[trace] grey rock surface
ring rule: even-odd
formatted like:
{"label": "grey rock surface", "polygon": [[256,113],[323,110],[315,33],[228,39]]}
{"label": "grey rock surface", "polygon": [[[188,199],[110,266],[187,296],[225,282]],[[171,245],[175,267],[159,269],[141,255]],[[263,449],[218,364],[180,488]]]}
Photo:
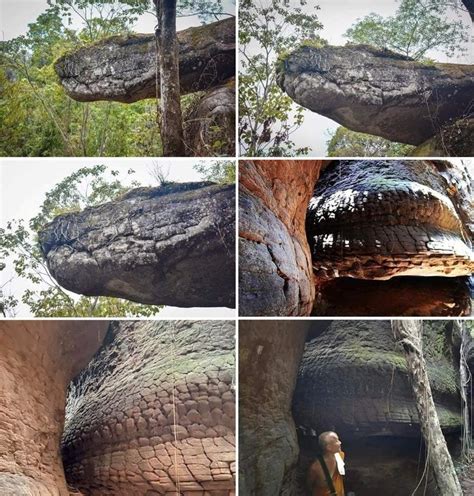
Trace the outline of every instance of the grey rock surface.
{"label": "grey rock surface", "polygon": [[419,145],[436,134],[440,127],[467,114],[474,94],[474,65],[424,64],[387,51],[379,50],[363,45],[350,45],[345,47],[328,46],[320,48],[301,46],[287,56],[279,68],[279,85],[295,102],[313,111],[330,118],[352,130],[380,136],[393,141],[415,145]]}
{"label": "grey rock surface", "polygon": [[89,296],[114,296],[146,304],[167,305],[186,307],[200,306],[204,307],[235,306],[235,185],[224,186],[207,183],[177,183],[155,188],[138,188],[111,202],[79,212],[59,216],[39,233],[40,243],[51,274],[66,289]]}
{"label": "grey rock surface", "polygon": [[[56,62],[55,69],[66,92],[74,99],[80,101],[112,100],[129,103],[146,98],[156,98],[156,69],[155,34],[140,34],[112,37],[63,56]],[[180,88],[182,94],[206,90],[220,84],[224,81],[235,76],[235,19],[233,17],[203,26],[190,28],[178,33],[179,55]]]}
{"label": "grey rock surface", "polygon": [[68,482],[90,496],[145,496],[157,494],[172,494],[229,496],[235,492],[235,398],[233,385],[235,381],[235,324],[229,321],[155,321],[125,322],[111,323],[103,345],[89,364],[71,383],[68,396],[62,448],[64,464]]}

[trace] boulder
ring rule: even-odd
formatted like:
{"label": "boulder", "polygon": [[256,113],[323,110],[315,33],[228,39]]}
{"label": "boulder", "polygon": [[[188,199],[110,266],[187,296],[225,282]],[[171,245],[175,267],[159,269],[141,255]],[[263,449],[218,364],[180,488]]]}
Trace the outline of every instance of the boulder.
{"label": "boulder", "polygon": [[220,185],[205,183],[173,183],[155,188],[138,188],[113,201],[75,213],[58,216],[39,233],[40,244],[51,274],[65,289],[88,296],[114,296],[146,304],[192,307],[234,306],[235,286],[235,185]]}
{"label": "boulder", "polygon": [[239,292],[239,306],[241,315],[310,315],[315,294],[310,253],[305,232],[305,216],[312,189],[318,177],[322,161],[256,160],[240,162],[239,227],[240,276]]}
{"label": "boulder", "polygon": [[380,136],[393,141],[419,146],[438,132],[441,127],[461,118],[468,113],[474,91],[474,65],[462,65],[418,62],[386,50],[380,50],[366,45],[330,46],[317,47],[305,43],[280,60],[278,71],[278,84],[295,102],[308,109],[330,118],[351,130]]}
{"label": "boulder", "polygon": [[[70,97],[79,101],[111,100],[128,103],[147,98],[155,98],[159,95],[156,90],[156,47],[154,34],[131,34],[111,37],[63,56],[55,63],[55,68],[62,85]],[[180,85],[181,94],[205,91],[235,76],[235,19],[231,17],[205,26],[194,27],[178,32]]]}

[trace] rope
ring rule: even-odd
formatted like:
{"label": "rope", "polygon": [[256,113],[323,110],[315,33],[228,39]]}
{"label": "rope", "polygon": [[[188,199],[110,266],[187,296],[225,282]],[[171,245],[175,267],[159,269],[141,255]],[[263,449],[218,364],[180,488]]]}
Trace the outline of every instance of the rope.
{"label": "rope", "polygon": [[175,475],[177,492],[179,495],[181,494],[179,473],[178,466],[178,449],[177,442],[178,444],[177,433],[176,404],[175,397],[175,392],[176,380],[175,376],[176,364],[176,349],[175,345],[176,333],[176,329],[174,325],[172,327],[172,343],[171,350],[173,370],[172,371],[172,396],[173,418],[174,442],[174,453]]}

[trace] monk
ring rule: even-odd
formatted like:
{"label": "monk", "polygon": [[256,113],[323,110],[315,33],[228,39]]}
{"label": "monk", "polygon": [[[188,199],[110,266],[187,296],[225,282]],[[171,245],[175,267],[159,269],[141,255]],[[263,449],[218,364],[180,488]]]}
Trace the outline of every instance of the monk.
{"label": "monk", "polygon": [[322,455],[333,483],[335,492],[332,493],[328,484],[324,469],[319,459],[315,460],[310,466],[308,473],[308,485],[311,496],[345,496],[343,480],[343,475],[345,475],[344,462],[344,454],[341,450],[341,442],[338,436],[335,432],[328,431],[321,434],[318,439],[319,445],[321,449]]}

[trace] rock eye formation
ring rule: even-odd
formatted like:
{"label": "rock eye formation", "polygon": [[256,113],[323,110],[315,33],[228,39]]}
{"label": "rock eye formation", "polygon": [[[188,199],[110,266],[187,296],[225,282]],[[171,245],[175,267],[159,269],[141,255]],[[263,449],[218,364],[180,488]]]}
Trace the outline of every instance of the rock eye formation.
{"label": "rock eye formation", "polygon": [[234,374],[234,324],[229,321],[198,321],[176,322],[156,321],[152,322],[118,322],[111,325],[102,347],[88,366],[74,380],[70,387],[62,447],[64,463],[68,482],[90,496],[147,496],[167,494],[226,496],[234,494],[235,450],[234,425],[235,421]]}
{"label": "rock eye formation", "polygon": [[[321,176],[309,205],[307,220],[307,231],[313,257],[313,264],[318,278],[349,277],[360,279],[388,279],[394,276],[469,276],[474,271],[474,255],[469,231],[463,224],[462,213],[450,193],[450,189],[456,189],[455,184],[448,183],[435,163],[424,161],[343,161],[330,164]],[[471,206],[465,205],[468,210],[472,208],[472,197],[467,196]]]}
{"label": "rock eye formation", "polygon": [[294,101],[306,108],[332,119],[350,129],[383,137],[393,141],[415,145],[421,144],[436,134],[442,126],[468,115],[474,92],[474,66],[450,64],[424,64],[390,52],[363,45],[351,45],[342,47],[326,46],[321,48],[305,45],[298,48],[281,61],[279,69],[279,85]]}
{"label": "rock eye formation", "polygon": [[79,212],[59,216],[39,233],[40,243],[51,274],[66,289],[89,296],[115,296],[146,304],[192,307],[234,306],[235,254],[235,189],[234,185],[224,186],[207,183],[177,183],[155,188],[139,188],[114,201]]}
{"label": "rock eye formation", "polygon": [[[128,103],[147,98],[156,98],[156,71],[155,34],[146,35],[129,35],[109,38],[65,55],[56,62],[55,69],[66,92],[75,100],[83,101],[111,100]],[[235,75],[235,21],[233,17],[207,25],[188,29],[178,33],[179,55],[180,88],[182,94],[206,90],[216,86]]]}

